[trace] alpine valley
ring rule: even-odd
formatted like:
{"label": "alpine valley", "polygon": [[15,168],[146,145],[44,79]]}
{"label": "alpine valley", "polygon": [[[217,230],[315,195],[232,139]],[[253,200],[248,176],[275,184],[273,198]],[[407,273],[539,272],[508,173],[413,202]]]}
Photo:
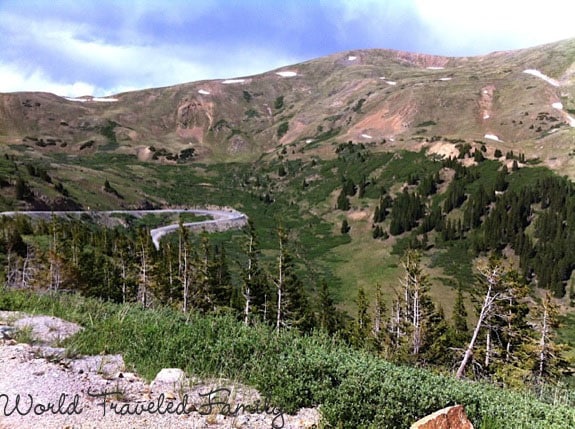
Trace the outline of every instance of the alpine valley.
{"label": "alpine valley", "polygon": [[[78,291],[88,303],[106,301],[110,320],[130,302],[128,321],[135,324],[143,305],[157,320],[157,330],[168,321],[160,318],[198,318],[197,329],[209,329],[206,320],[218,321],[244,346],[229,352],[231,338],[204,333],[217,344],[201,365],[176,354],[144,357],[153,345],[128,353],[139,372],[151,376],[158,365],[238,378],[265,391],[288,412],[318,404],[329,427],[403,427],[436,409],[462,402],[476,427],[574,427],[572,380],[575,363],[575,186],[575,38],[532,48],[473,57],[445,57],[381,49],[358,50],[339,53],[252,76],[201,81],[97,97],[65,98],[45,92],[0,93],[0,211],[86,211],[83,215],[36,220],[23,216],[0,218],[1,309],[57,308],[58,316],[68,316],[64,305],[52,307],[43,295],[30,298],[29,291],[56,291],[60,302]],[[150,245],[149,229],[159,225],[198,220],[192,214],[102,215],[100,211],[227,206],[247,215],[251,223],[242,230],[195,234],[182,227],[163,238],[159,250]],[[94,326],[79,335],[75,348],[98,353],[103,346],[123,352],[131,346],[109,333],[96,337]],[[179,328],[171,328],[179,339],[191,337]],[[351,404],[366,403],[353,412]]]}

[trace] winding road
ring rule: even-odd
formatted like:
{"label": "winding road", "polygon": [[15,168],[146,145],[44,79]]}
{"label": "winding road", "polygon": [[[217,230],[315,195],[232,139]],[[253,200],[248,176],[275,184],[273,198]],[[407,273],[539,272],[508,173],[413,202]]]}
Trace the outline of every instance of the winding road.
{"label": "winding road", "polygon": [[[52,216],[79,216],[85,214],[92,216],[98,216],[103,215],[108,216],[116,214],[127,214],[137,216],[142,216],[148,214],[168,214],[189,213],[202,216],[210,216],[212,219],[201,221],[184,223],[183,226],[194,231],[200,231],[204,230],[209,232],[229,230],[230,229],[240,229],[247,224],[247,216],[241,212],[228,208],[211,208],[207,209],[168,209],[146,210],[122,210],[100,211],[12,211],[0,212],[0,216],[8,216],[25,215],[30,217],[43,218],[48,218]],[[151,229],[150,233],[154,245],[158,250],[160,246],[160,240],[163,236],[175,231],[180,227],[178,223]]]}

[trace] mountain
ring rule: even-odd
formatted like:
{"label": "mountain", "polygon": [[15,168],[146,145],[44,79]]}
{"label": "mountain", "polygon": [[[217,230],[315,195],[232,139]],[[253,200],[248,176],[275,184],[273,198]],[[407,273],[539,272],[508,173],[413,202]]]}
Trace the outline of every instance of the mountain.
{"label": "mountain", "polygon": [[[277,262],[288,238],[295,319],[312,325],[318,308],[339,307],[345,314],[334,313],[333,323],[348,333],[357,332],[352,318],[381,296],[381,303],[393,308],[405,275],[404,265],[407,248],[420,250],[422,270],[429,281],[429,300],[450,318],[457,306],[473,320],[471,299],[459,297],[476,291],[474,275],[486,262],[486,256],[498,255],[517,270],[511,274],[534,291],[529,300],[534,311],[544,291],[550,291],[565,316],[564,341],[574,344],[575,271],[575,190],[572,182],[561,176],[575,177],[573,140],[575,136],[575,39],[527,49],[465,58],[452,58],[387,50],[359,50],[340,53],[256,75],[224,80],[212,80],[118,94],[104,98],[83,97],[71,99],[45,93],[0,93],[0,210],[85,210],[103,224],[132,226],[120,232],[130,243],[137,231],[180,220],[120,215],[112,219],[98,218],[97,210],[216,205],[232,207],[250,217],[262,252],[263,277],[273,279],[279,270]],[[23,258],[33,254],[42,265],[51,237],[47,224],[39,223],[37,235],[22,218],[1,219],[0,242],[11,242]],[[231,259],[230,284],[241,287],[241,266],[246,259],[244,231],[211,235],[214,254]],[[88,272],[102,265],[101,276],[85,275],[79,284],[70,274],[70,284],[97,297],[110,298],[107,266],[118,255],[109,254],[103,259],[84,259]],[[81,248],[86,258],[97,248],[111,244],[107,231],[86,221],[86,246],[78,246],[75,229],[60,241],[64,249]],[[159,264],[154,271],[156,285],[166,284],[171,263],[179,259],[168,250],[152,254]],[[0,259],[5,267],[13,260],[0,244]],[[74,254],[65,263],[78,263]]]}
{"label": "mountain", "polygon": [[575,38],[528,49],[493,53],[483,56],[456,58],[378,49],[347,51],[257,75],[225,80],[210,80],[124,93],[105,98],[84,97],[69,99],[46,93],[0,93],[0,143],[21,151],[27,146],[37,154],[48,155],[61,152],[71,155],[111,152],[136,155],[142,160],[174,163],[176,158],[194,158],[203,162],[253,160],[281,145],[293,145],[295,151],[325,154],[322,142],[386,142],[386,150],[425,148],[441,154],[457,154],[456,143],[465,141],[474,146],[485,143],[488,157],[496,150],[522,152],[529,158],[537,158],[560,173],[573,176],[575,172],[571,151],[575,122]]}

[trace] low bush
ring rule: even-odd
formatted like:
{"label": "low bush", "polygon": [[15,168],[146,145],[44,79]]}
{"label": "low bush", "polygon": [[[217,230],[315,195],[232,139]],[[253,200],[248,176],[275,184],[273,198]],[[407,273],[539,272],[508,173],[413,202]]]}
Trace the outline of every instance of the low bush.
{"label": "low bush", "polygon": [[463,404],[475,427],[528,428],[567,428],[575,426],[575,410],[561,405],[549,405],[535,399],[532,395],[500,389],[490,385],[461,381],[425,370],[394,365],[366,352],[355,350],[321,333],[304,336],[290,329],[277,333],[265,325],[247,326],[227,315],[206,317],[193,314],[186,315],[169,308],[145,310],[134,304],[118,305],[71,295],[40,295],[0,290],[0,310],[19,310],[53,315],[80,323],[86,328],[66,343],[73,352],[94,354],[103,353],[123,353],[126,362],[148,380],[164,367],[178,367],[193,375],[231,378],[254,386],[285,412],[293,412],[302,407],[319,406],[324,420],[332,427],[359,428],[407,427],[416,420],[432,412],[453,404]]}

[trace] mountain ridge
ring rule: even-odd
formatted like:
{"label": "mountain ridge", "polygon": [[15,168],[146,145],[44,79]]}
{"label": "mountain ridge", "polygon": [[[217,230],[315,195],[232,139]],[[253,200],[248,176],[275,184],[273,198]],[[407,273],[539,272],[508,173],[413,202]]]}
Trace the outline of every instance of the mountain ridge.
{"label": "mountain ridge", "polygon": [[[15,148],[22,145],[44,154],[62,152],[72,155],[109,151],[138,156],[142,160],[176,162],[183,152],[205,162],[218,161],[253,160],[291,143],[298,150],[308,151],[309,143],[357,141],[393,142],[397,148],[419,150],[426,140],[469,140],[498,148],[525,152],[528,158],[538,158],[562,173],[574,175],[575,166],[568,155],[573,133],[569,116],[575,109],[573,78],[575,71],[575,38],[536,47],[512,51],[497,51],[483,56],[451,57],[382,49],[350,50],[249,76],[191,82],[171,86],[126,92],[104,97],[65,98],[53,94],[21,92],[0,94],[0,142]],[[524,70],[535,70],[559,83],[556,87]],[[316,144],[315,154],[321,154],[321,144]]]}

